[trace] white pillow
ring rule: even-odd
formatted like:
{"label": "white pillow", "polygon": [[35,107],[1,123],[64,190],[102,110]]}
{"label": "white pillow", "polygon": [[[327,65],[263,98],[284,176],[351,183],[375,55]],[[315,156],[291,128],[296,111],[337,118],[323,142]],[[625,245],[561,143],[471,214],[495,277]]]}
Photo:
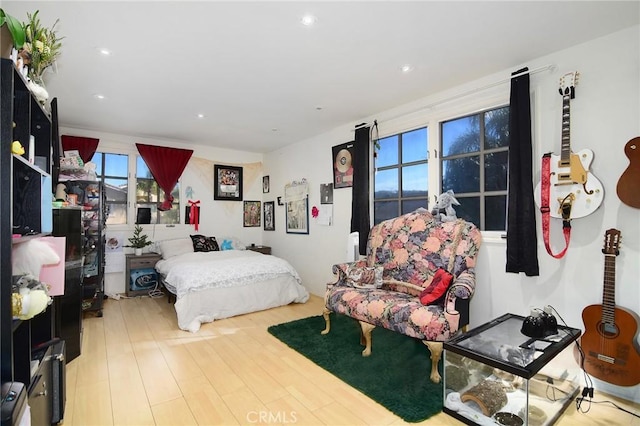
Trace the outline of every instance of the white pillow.
{"label": "white pillow", "polygon": [[177,239],[160,241],[158,244],[163,259],[167,259],[179,255],[194,252],[193,245],[191,238],[187,237],[188,238],[183,238]]}

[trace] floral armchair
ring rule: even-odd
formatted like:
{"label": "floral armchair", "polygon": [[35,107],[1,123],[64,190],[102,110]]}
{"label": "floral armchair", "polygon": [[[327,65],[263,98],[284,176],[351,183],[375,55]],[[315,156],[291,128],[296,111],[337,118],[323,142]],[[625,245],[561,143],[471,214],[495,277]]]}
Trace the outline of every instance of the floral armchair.
{"label": "floral armchair", "polygon": [[432,362],[431,381],[440,382],[437,366],[442,352],[442,342],[450,338],[461,328],[468,324],[469,301],[475,290],[475,262],[481,242],[481,234],[475,225],[460,219],[449,222],[441,222],[425,209],[419,209],[411,213],[385,221],[373,227],[368,238],[366,258],[355,262],[333,265],[333,271],[337,276],[337,281],[326,286],[324,318],[326,322],[325,335],[330,331],[330,312],[351,316],[360,322],[364,346],[363,357],[371,354],[371,331],[377,326],[389,329],[423,341],[430,349]]}

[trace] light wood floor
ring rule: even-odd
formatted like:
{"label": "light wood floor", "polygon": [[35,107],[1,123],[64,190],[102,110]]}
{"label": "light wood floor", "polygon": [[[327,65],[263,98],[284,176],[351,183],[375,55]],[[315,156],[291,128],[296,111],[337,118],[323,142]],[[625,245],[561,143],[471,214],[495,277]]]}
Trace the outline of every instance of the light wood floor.
{"label": "light wood floor", "polygon": [[[64,422],[66,426],[113,425],[194,425],[269,424],[310,425],[389,425],[406,424],[401,419],[278,341],[266,331],[267,326],[319,314],[322,309],[322,299],[312,296],[310,301],[302,305],[292,305],[218,321],[206,325],[196,334],[178,330],[174,307],[164,298],[156,299],[142,298],[105,301],[104,317],[85,318],[82,355],[67,365],[67,402]],[[640,425],[638,419],[609,406],[594,405],[588,414],[578,413],[572,404],[560,420],[560,425]],[[458,421],[442,412],[420,424],[437,425],[460,425]],[[632,410],[640,412],[639,406]]]}

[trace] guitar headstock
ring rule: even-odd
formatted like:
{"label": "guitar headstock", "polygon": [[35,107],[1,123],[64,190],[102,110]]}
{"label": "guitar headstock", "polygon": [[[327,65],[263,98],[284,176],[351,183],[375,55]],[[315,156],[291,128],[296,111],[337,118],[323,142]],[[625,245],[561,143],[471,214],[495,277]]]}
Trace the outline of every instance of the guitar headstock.
{"label": "guitar headstock", "polygon": [[605,232],[604,242],[604,246],[602,252],[609,255],[613,254],[617,256],[619,252],[621,236],[621,232],[619,230],[612,228]]}
{"label": "guitar headstock", "polygon": [[576,71],[574,72],[567,73],[560,78],[559,83],[559,92],[562,96],[569,95],[571,99],[575,99],[575,87],[578,83],[579,79],[579,73]]}

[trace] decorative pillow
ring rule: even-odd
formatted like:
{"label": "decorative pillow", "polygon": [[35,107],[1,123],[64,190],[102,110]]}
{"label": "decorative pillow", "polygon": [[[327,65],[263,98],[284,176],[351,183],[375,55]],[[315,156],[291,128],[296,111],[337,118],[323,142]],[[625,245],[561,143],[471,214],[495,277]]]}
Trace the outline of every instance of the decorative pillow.
{"label": "decorative pillow", "polygon": [[380,288],[382,285],[383,266],[373,267],[366,267],[351,265],[347,268],[346,278],[346,282],[349,286],[364,288]]}
{"label": "decorative pillow", "polygon": [[203,252],[218,251],[219,249],[217,242],[214,237],[207,237],[203,235],[189,235],[192,241],[194,252]]}
{"label": "decorative pillow", "polygon": [[181,238],[177,239],[161,241],[159,244],[160,249],[163,259],[168,259],[168,258],[187,253],[191,253],[195,251],[193,245],[191,238]]}
{"label": "decorative pillow", "polygon": [[222,242],[220,245],[220,249],[224,251],[225,250],[246,250],[246,245],[243,243],[238,239],[234,237],[225,237],[221,238]]}
{"label": "decorative pillow", "polygon": [[433,279],[429,285],[424,289],[420,295],[420,302],[425,305],[432,304],[439,304],[439,299],[444,296],[452,281],[453,275],[440,267],[436,272]]}

